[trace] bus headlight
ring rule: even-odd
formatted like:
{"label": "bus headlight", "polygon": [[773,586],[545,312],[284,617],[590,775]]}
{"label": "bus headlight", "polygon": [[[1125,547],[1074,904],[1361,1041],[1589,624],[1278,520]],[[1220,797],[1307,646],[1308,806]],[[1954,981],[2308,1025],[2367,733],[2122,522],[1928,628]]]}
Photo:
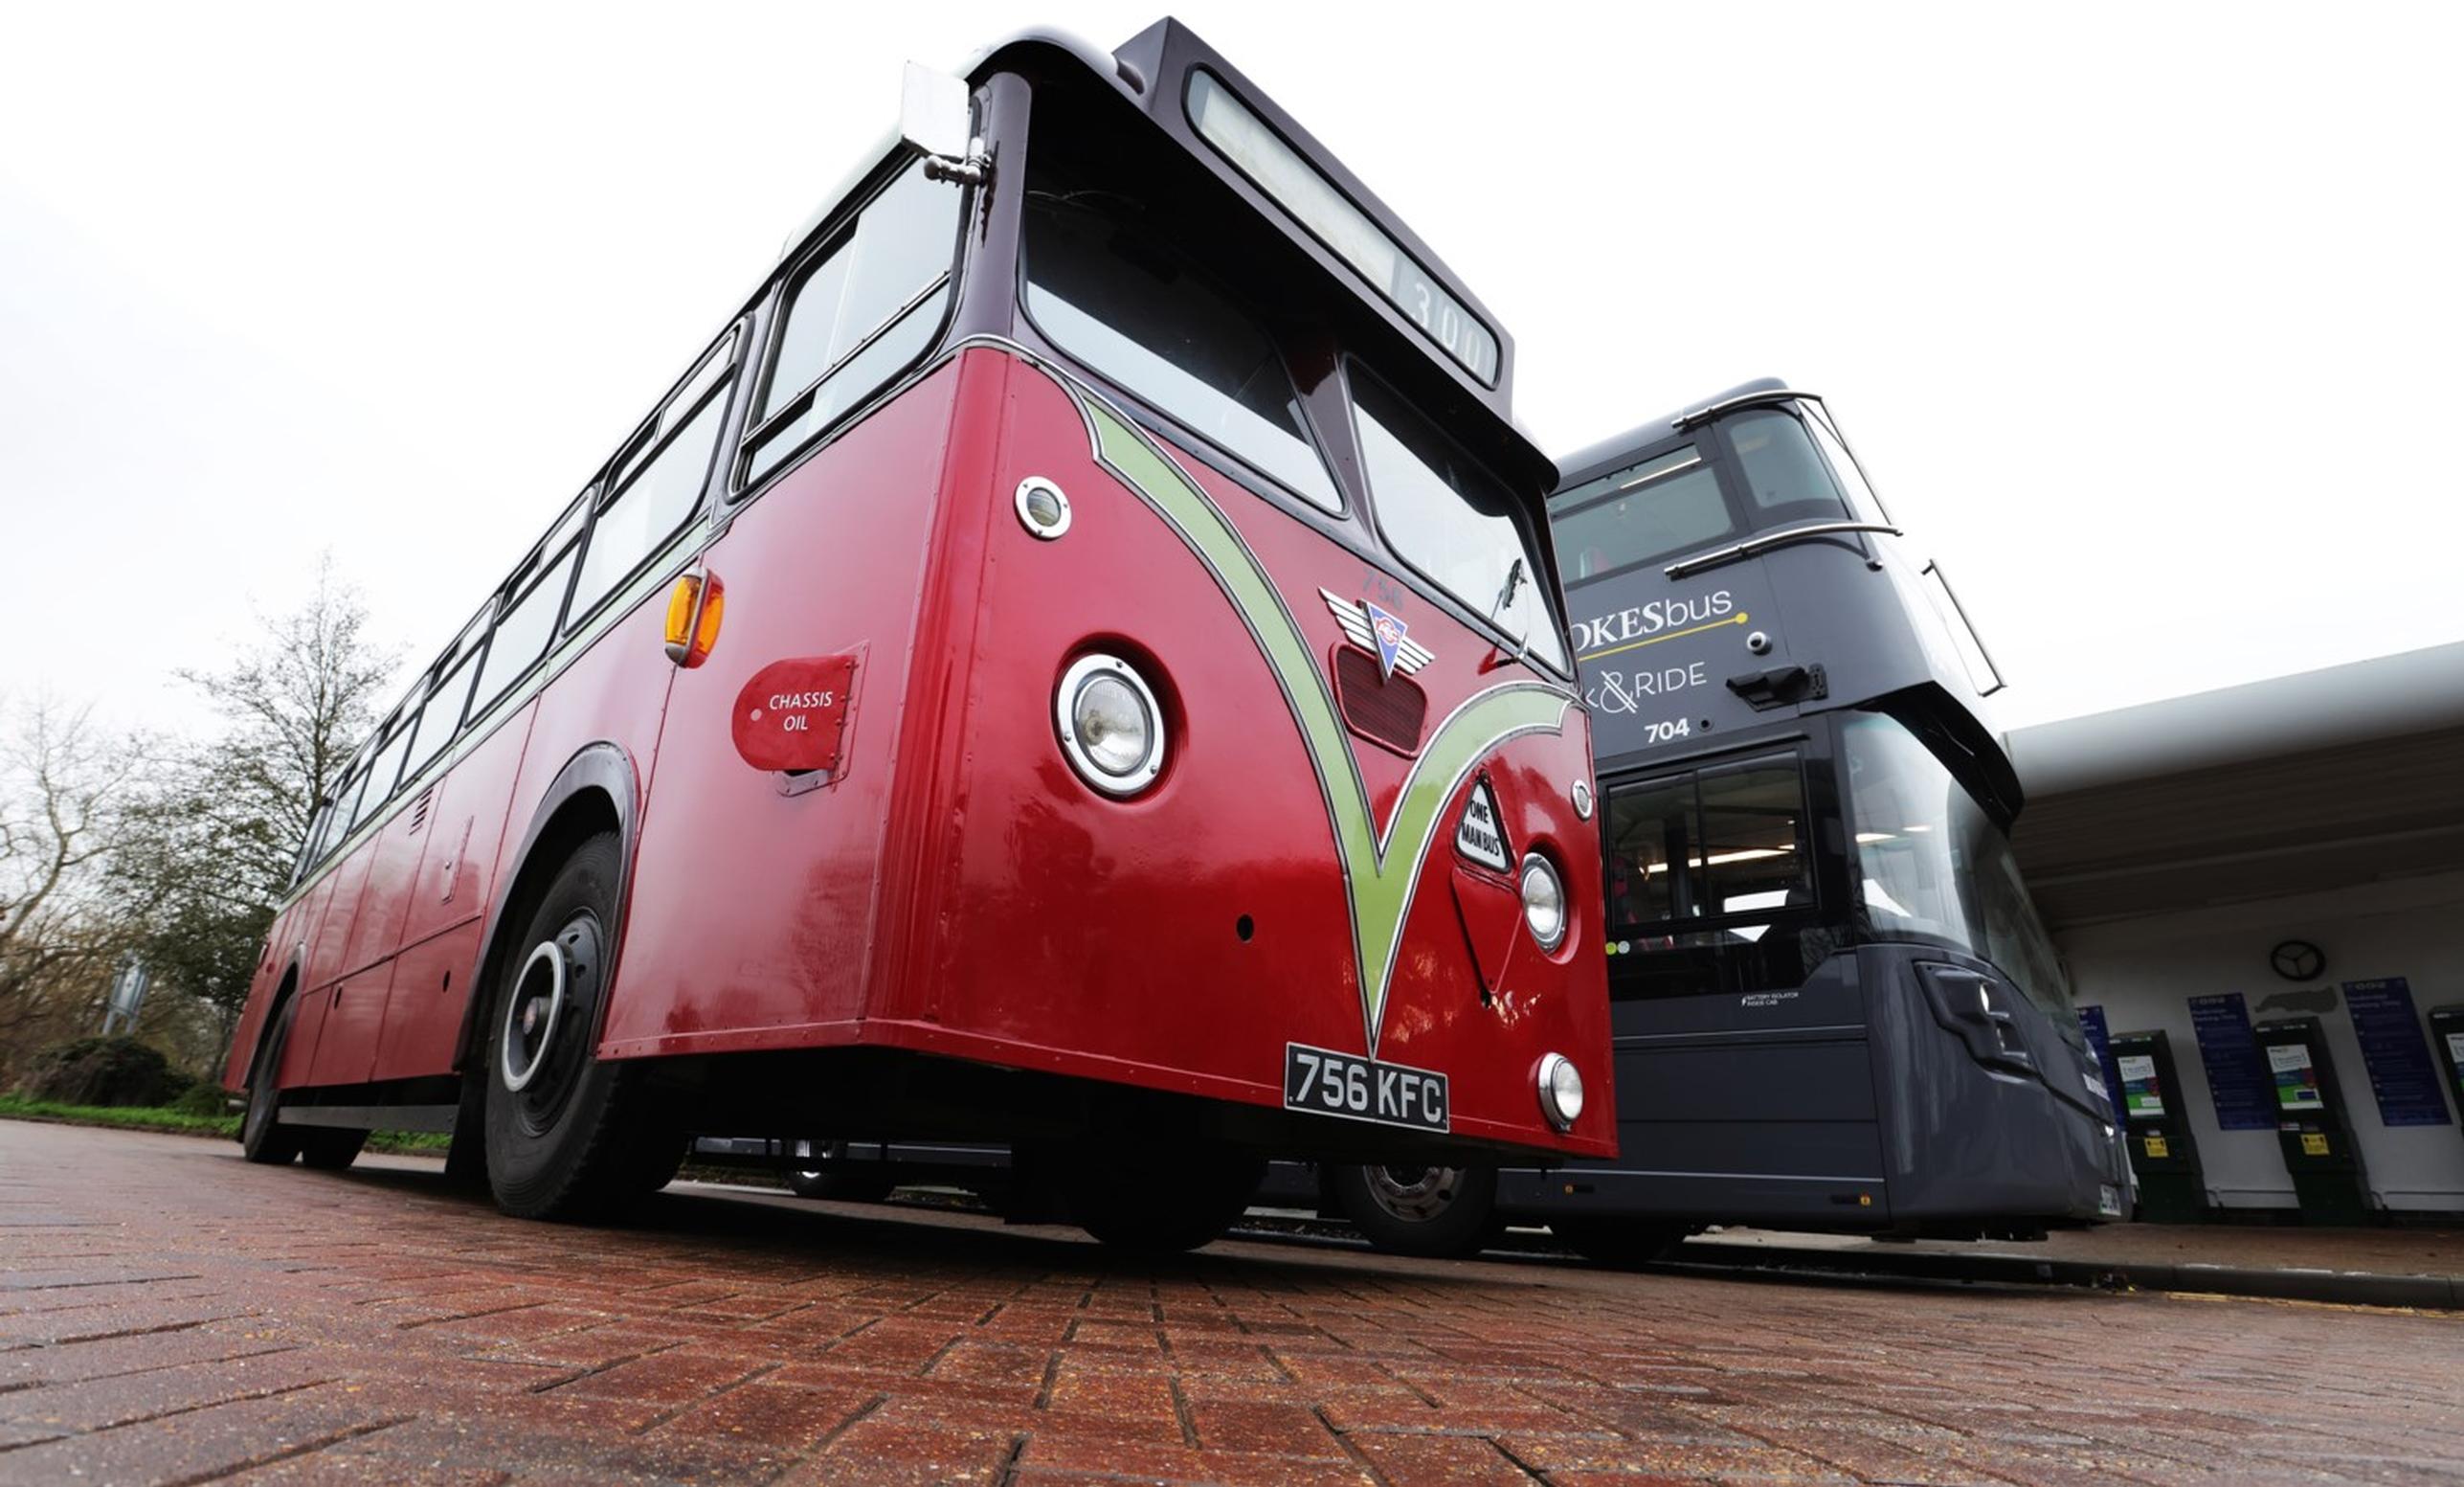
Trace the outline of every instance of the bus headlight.
{"label": "bus headlight", "polygon": [[1154,693],[1134,668],[1113,656],[1093,653],[1072,664],[1064,673],[1056,694],[1056,721],[1061,742],[1073,767],[1088,784],[1108,794],[1126,797],[1143,790],[1159,775],[1165,758],[1162,714]]}
{"label": "bus headlight", "polygon": [[1525,857],[1520,872],[1520,890],[1527,925],[1542,950],[1553,951],[1564,940],[1567,925],[1566,901],[1561,878],[1546,858],[1535,852]]}
{"label": "bus headlight", "polygon": [[1550,1052],[1539,1063],[1537,1074],[1537,1094],[1544,1115],[1555,1128],[1562,1132],[1570,1130],[1580,1115],[1584,1101],[1583,1082],[1573,1062],[1559,1053]]}

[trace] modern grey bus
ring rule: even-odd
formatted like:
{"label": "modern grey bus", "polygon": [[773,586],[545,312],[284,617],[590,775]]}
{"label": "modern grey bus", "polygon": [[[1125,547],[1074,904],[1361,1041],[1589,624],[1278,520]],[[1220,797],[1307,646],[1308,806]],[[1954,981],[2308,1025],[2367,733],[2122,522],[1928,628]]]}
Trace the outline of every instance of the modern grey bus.
{"label": "modern grey bus", "polygon": [[1821,400],[1763,379],[1571,457],[1550,508],[1596,748],[1622,1157],[1546,1170],[1336,1168],[1325,1174],[1331,1198],[1378,1244],[1423,1253],[1473,1249],[1502,1217],[1542,1222],[1595,1258],[1640,1259],[1710,1224],[1966,1237],[2026,1235],[2125,1214],[2130,1178],[2097,1064],[2087,1049],[2060,965],[2019,877],[2008,837],[2022,792],[1980,702],[2001,684],[1935,565],[1914,563]]}

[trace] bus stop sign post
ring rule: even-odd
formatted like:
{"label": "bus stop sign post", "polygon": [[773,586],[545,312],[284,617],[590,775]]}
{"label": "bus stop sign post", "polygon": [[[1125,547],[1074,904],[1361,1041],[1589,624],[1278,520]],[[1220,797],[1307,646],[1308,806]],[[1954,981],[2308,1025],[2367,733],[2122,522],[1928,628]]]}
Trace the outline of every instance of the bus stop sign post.
{"label": "bus stop sign post", "polygon": [[2305,1223],[2326,1226],[2359,1226],[2384,1221],[2371,1203],[2368,1181],[2319,1021],[2313,1016],[2261,1022],[2253,1031],[2273,1078],[2281,1152]]}

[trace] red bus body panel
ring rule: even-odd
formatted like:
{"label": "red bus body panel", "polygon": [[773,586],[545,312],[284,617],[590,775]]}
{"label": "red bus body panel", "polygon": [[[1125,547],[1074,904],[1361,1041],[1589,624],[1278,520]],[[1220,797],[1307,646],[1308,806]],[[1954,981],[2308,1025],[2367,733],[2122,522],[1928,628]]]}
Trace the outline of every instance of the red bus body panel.
{"label": "red bus body panel", "polygon": [[[788,477],[708,556],[728,590],[727,626],[708,663],[678,675],[641,838],[619,981],[600,1052],[616,1058],[863,1043],[1279,1107],[1285,1042],[1367,1052],[1344,880],[1321,790],[1288,707],[1242,617],[1175,531],[1094,458],[1082,413],[1054,378],[997,349],[971,349]],[[1457,1134],[1603,1155],[1610,1150],[1605,989],[1595,958],[1520,939],[1494,1000],[1483,990],[1449,880],[1459,791],[1423,867],[1383,1021],[1379,1057],[1449,1073]],[[1144,796],[1115,800],[1079,781],[1058,745],[1052,697],[1063,666],[1092,641],[1135,657],[1163,690],[1174,752],[1163,778]],[[860,651],[842,770],[831,784],[792,797],[737,755],[728,710],[744,682],[777,660]],[[1570,708],[1562,732],[1512,739],[1487,764],[1517,851],[1549,845],[1576,906],[1600,902],[1598,852],[1568,794],[1589,773],[1585,719]],[[1373,575],[1362,561],[1182,451],[1179,456],[1278,578],[1286,605],[1329,656],[1345,641],[1316,589],[1358,596]],[[1483,685],[1490,647],[1424,604],[1408,606],[1439,659],[1418,675],[1434,720]],[[1575,1055],[1596,1093],[1572,1137],[1544,1126],[1533,1082],[1549,1050]],[[1029,473],[1056,480],[1072,498],[1073,526],[1062,541],[1039,542],[1011,515],[1009,492]],[[1412,758],[1358,738],[1353,751],[1378,817],[1390,811]]]}

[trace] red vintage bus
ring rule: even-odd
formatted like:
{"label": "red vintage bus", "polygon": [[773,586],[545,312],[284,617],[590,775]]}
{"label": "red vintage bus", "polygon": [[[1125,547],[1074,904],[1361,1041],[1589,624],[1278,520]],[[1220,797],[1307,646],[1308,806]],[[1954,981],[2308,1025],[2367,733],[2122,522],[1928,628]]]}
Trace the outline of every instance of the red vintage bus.
{"label": "red vintage bus", "polygon": [[227,1064],[252,1160],[347,1164],[371,1127],[453,1130],[452,1164],[517,1215],[584,1216],[668,1181],[692,1133],[1010,1140],[1019,1151],[1019,1205],[1145,1248],[1203,1243],[1240,1211],[1269,1151],[1355,1160],[1535,1160],[1613,1150],[1607,1033],[1586,715],[1574,688],[1542,502],[1554,470],[1510,422],[1512,344],[1423,244],[1232,66],[1169,19],[1109,55],[1045,34],[1003,43],[958,80],[909,69],[907,138],[882,146],[569,505],[362,749],[304,847]]}

